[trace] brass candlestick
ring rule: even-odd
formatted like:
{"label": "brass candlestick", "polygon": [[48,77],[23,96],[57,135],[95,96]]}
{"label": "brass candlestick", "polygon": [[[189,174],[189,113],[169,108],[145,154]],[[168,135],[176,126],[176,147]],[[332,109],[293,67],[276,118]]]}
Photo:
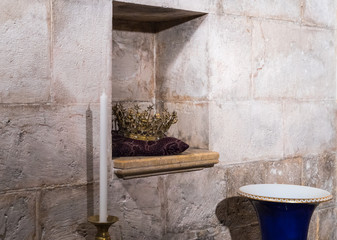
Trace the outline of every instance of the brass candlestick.
{"label": "brass candlestick", "polygon": [[96,226],[97,230],[97,233],[95,237],[95,240],[111,240],[108,230],[111,225],[118,221],[118,218],[114,216],[110,216],[110,214],[107,219],[107,222],[99,222],[99,216],[97,215],[93,216],[91,216],[88,218],[88,222],[89,222]]}

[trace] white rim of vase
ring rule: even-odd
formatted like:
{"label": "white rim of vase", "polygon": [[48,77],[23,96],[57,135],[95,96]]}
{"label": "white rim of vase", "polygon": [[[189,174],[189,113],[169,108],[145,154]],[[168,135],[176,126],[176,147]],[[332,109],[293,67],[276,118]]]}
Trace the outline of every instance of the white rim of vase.
{"label": "white rim of vase", "polygon": [[[241,187],[238,192],[238,194],[244,197],[246,197],[250,199],[264,201],[272,202],[287,203],[314,203],[318,204],[319,203],[330,201],[333,197],[328,191],[328,195],[327,196],[314,198],[290,198],[272,197],[259,195],[255,194],[251,194],[241,191]],[[299,185],[287,185],[290,186],[296,186],[300,187],[302,186]],[[258,185],[272,185],[270,184],[255,184]],[[285,186],[288,184],[274,184],[277,185],[281,185]],[[306,187],[307,186],[303,186],[302,187]],[[242,186],[245,187],[247,186]]]}

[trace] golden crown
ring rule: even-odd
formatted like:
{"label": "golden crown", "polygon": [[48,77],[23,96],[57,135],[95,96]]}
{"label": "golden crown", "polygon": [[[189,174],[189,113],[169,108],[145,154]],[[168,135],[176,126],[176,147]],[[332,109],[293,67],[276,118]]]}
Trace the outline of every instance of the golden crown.
{"label": "golden crown", "polygon": [[153,113],[154,107],[153,105],[148,106],[147,110],[141,111],[139,106],[136,104],[133,108],[125,109],[122,104],[118,103],[112,107],[112,110],[114,117],[115,128],[116,130],[118,125],[118,133],[126,137],[138,140],[153,141],[157,140],[164,137],[170,126],[178,121],[177,114],[174,110],[171,115],[166,109],[160,113]]}

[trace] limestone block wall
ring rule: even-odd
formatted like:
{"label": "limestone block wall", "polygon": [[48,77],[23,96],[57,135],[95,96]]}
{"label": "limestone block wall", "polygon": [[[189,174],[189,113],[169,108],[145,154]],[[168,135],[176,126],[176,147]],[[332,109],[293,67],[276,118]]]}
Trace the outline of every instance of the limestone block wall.
{"label": "limestone block wall", "polygon": [[93,212],[93,207],[88,207],[93,200],[93,182],[97,177],[98,156],[99,110],[99,96],[105,87],[111,100],[111,54],[112,2],[107,0],[94,1],[70,0],[45,0],[17,1],[5,0],[0,3],[1,14],[0,27],[0,119],[0,183],[0,239],[79,239],[82,225],[86,223],[87,212]]}
{"label": "limestone block wall", "polygon": [[[86,217],[98,213],[99,97],[104,87],[111,102],[137,102],[142,104],[155,103],[159,110],[162,106],[179,111],[179,122],[169,133],[184,140],[193,147],[206,148],[220,152],[220,163],[215,167],[200,171],[128,180],[121,180],[112,174],[112,161],[109,162],[109,213],[121,219],[111,229],[112,239],[253,239],[260,239],[259,226],[253,209],[247,200],[237,196],[237,189],[246,183],[283,183],[300,184],[324,188],[336,195],[336,79],[335,0],[287,0],[277,3],[266,0],[248,1],[200,0],[196,1],[142,0],[124,0],[126,2],[207,12],[204,16],[155,34],[112,30],[112,0],[39,0],[23,1],[1,0],[0,5],[0,134],[0,239],[92,239],[96,229],[86,222]],[[309,239],[336,239],[337,204],[335,200],[320,206],[315,212],[310,227]]]}

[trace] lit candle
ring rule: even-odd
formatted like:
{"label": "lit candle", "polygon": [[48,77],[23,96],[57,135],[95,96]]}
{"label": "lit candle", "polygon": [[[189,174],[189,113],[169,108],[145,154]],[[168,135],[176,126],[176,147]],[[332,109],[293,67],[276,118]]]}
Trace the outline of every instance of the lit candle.
{"label": "lit candle", "polygon": [[102,222],[107,222],[107,97],[104,91],[100,98],[100,202],[99,221]]}

